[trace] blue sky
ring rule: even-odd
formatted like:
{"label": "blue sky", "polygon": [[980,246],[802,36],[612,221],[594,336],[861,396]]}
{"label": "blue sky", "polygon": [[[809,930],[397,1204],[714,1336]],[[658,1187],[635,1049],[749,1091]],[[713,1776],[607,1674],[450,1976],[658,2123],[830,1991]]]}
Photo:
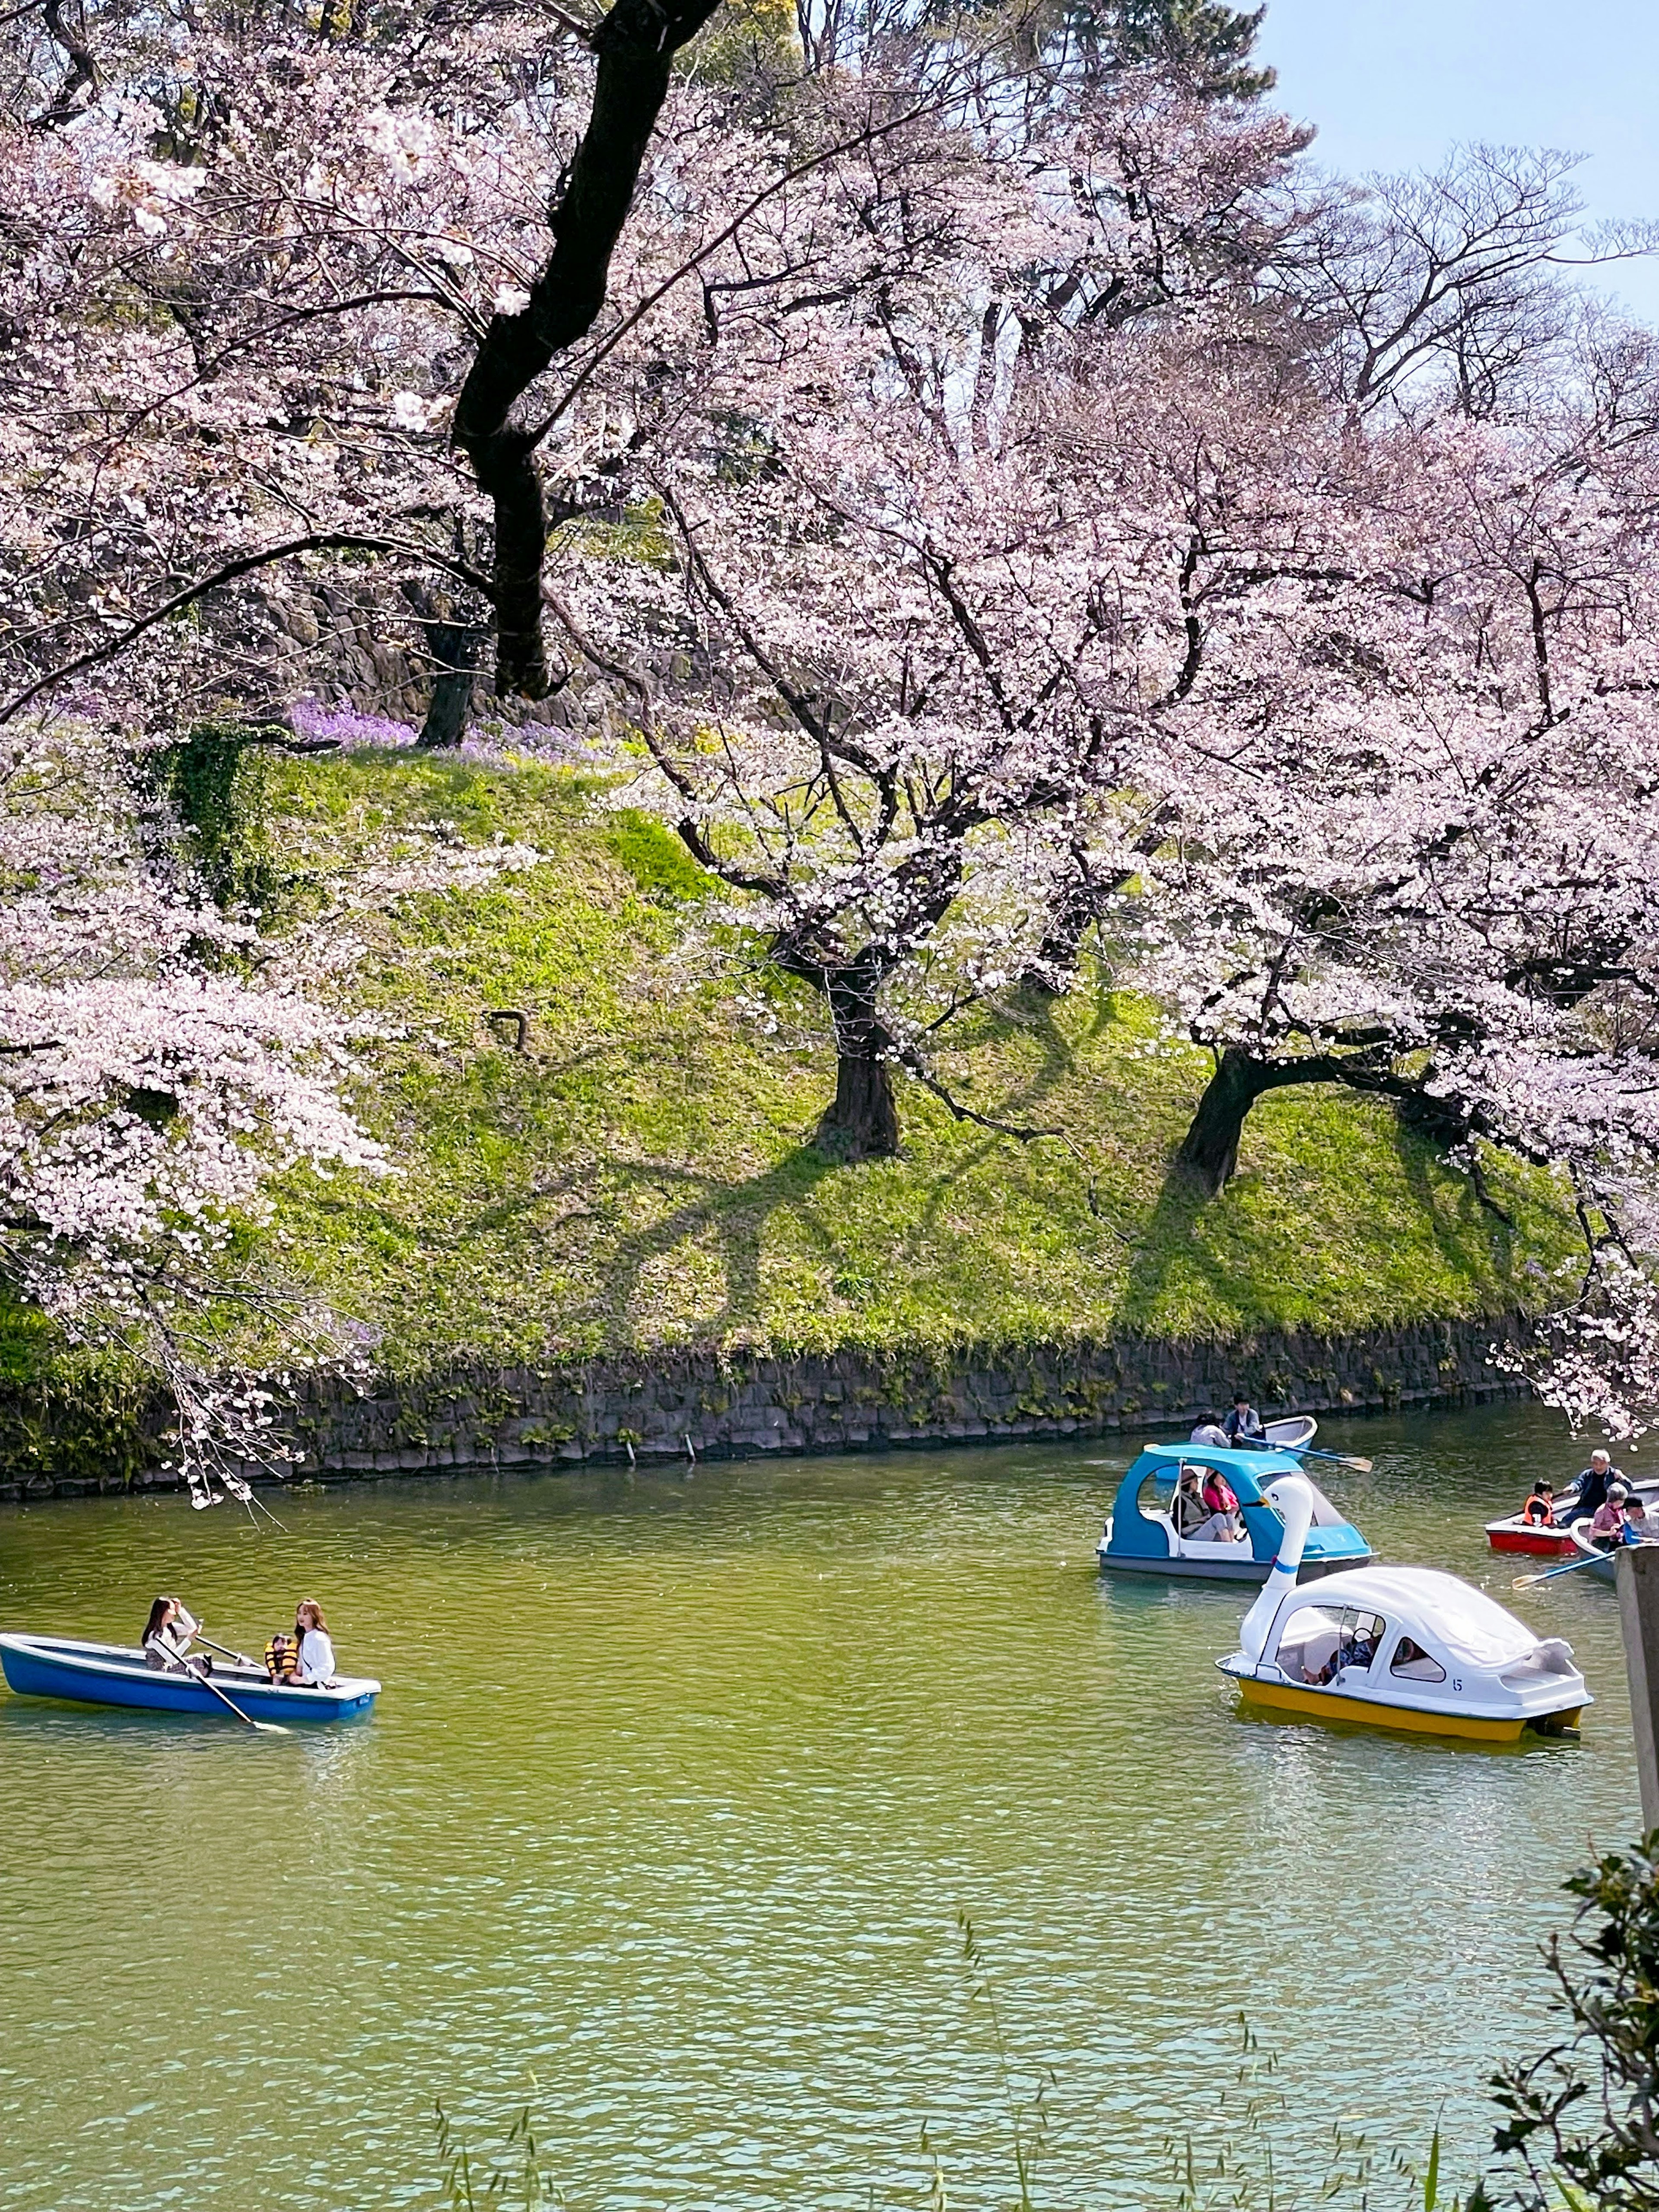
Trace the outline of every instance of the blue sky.
{"label": "blue sky", "polygon": [[[1588,155],[1576,181],[1591,216],[1659,216],[1659,0],[1271,0],[1257,52],[1279,71],[1278,105],[1320,127],[1313,156],[1344,173],[1434,166],[1461,139],[1553,147]],[[1606,270],[1597,283],[1645,319],[1659,323],[1659,257]]]}

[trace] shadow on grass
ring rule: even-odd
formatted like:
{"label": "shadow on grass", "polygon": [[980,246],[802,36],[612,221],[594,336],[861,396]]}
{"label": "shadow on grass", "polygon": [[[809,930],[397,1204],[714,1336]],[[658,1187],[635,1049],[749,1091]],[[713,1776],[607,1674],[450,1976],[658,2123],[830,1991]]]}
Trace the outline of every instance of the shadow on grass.
{"label": "shadow on grass", "polygon": [[1120,1310],[1120,1323],[1127,1334],[1162,1334],[1167,1328],[1163,1307],[1171,1271],[1178,1263],[1200,1274],[1208,1291],[1230,1301],[1237,1297],[1249,1268],[1229,1268],[1198,1231],[1201,1218],[1224,1204],[1223,1198],[1212,1197],[1188,1170],[1173,1164],[1167,1171],[1156,1202],[1138,1235]]}
{"label": "shadow on grass", "polygon": [[[1045,995],[1024,994],[1024,1004],[1034,1009],[1029,1019],[1000,1018],[994,1025],[1004,1039],[1011,1034],[1036,1036],[1041,1051],[1038,1065],[1019,1088],[994,1108],[994,1118],[1019,1125],[1035,1115],[1067,1076],[1075,1073],[1079,1054],[1113,1022],[1112,994],[1103,988],[1096,990],[1094,1013],[1084,1037],[1074,1046],[1061,1033],[1054,1019],[1054,1001]],[[983,1131],[968,1143],[967,1148],[929,1175],[919,1215],[906,1232],[895,1258],[916,1262],[953,1188],[1003,1146],[1018,1141],[992,1131]]]}
{"label": "shadow on grass", "polygon": [[1431,1224],[1436,1243],[1468,1275],[1493,1277],[1520,1296],[1516,1234],[1480,1201],[1473,1181],[1443,1157],[1429,1139],[1407,1128],[1396,1118],[1395,1127],[1395,1147],[1406,1185]]}
{"label": "shadow on grass", "polygon": [[685,1243],[700,1243],[712,1233],[718,1241],[725,1286],[724,1303],[718,1313],[699,1320],[699,1331],[717,1334],[763,1319],[762,1253],[767,1222],[780,1207],[794,1207],[804,1229],[828,1257],[834,1255],[805,1200],[824,1176],[845,1171],[810,1145],[801,1145],[774,1166],[737,1183],[669,1164],[614,1162],[610,1172],[619,1180],[686,1192],[684,1201],[647,1228],[620,1236],[608,1264],[605,1302],[590,1317],[605,1319],[620,1346],[635,1342],[633,1322],[642,1274],[649,1266]]}
{"label": "shadow on grass", "polygon": [[[1170,1333],[1165,1298],[1177,1268],[1199,1285],[1200,1296],[1218,1310],[1220,1327],[1228,1328],[1237,1312],[1261,1313],[1266,1287],[1291,1279],[1299,1258],[1295,1244],[1232,1200],[1249,1180],[1249,1170],[1213,1198],[1188,1171],[1172,1163],[1140,1234],[1120,1315],[1126,1330],[1158,1336]],[[1470,1284],[1497,1282],[1519,1293],[1516,1236],[1481,1206],[1473,1186],[1424,1138],[1390,1116],[1392,1148],[1399,1162],[1401,1182],[1426,1228],[1427,1237],[1449,1269]],[[1285,1297],[1285,1316],[1277,1326],[1295,1327],[1294,1298]],[[1364,1244],[1360,1222],[1355,1221],[1354,1245]],[[1321,1240],[1329,1240],[1330,1224],[1320,1226]],[[1190,1289],[1176,1304],[1190,1304]]]}

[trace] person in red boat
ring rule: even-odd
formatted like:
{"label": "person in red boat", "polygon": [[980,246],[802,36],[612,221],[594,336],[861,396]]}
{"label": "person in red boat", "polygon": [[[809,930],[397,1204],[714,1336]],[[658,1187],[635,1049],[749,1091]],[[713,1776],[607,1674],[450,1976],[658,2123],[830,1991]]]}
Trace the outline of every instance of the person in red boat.
{"label": "person in red boat", "polygon": [[1522,1518],[1527,1525],[1545,1528],[1554,1526],[1553,1486],[1542,1477],[1536,1479],[1522,1509]]}

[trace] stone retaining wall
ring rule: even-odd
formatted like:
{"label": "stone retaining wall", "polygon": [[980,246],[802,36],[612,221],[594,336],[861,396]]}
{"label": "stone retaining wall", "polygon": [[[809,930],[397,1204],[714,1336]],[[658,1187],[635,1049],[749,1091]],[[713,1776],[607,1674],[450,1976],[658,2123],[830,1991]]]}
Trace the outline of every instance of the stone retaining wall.
{"label": "stone retaining wall", "polygon": [[1265,1335],[1236,1345],[1125,1341],[935,1361],[915,1358],[883,1361],[853,1352],[788,1360],[740,1355],[724,1364],[706,1354],[569,1368],[467,1370],[392,1395],[353,1398],[320,1389],[303,1406],[300,1427],[310,1463],[325,1474],[422,1472],[479,1464],[538,1465],[660,1460],[851,1450],[1106,1433],[1190,1424],[1206,1407],[1223,1408],[1241,1382],[1261,1406],[1294,1411],[1370,1410],[1524,1394],[1524,1387],[1488,1364],[1490,1344],[1525,1327],[1518,1315],[1476,1322],[1423,1323],[1336,1341],[1293,1334]]}
{"label": "stone retaining wall", "polygon": [[[1223,1409],[1238,1383],[1268,1411],[1375,1411],[1526,1395],[1526,1386],[1490,1365],[1491,1344],[1526,1334],[1524,1317],[1512,1313],[1475,1322],[1424,1322],[1340,1339],[1273,1332],[1227,1345],[1127,1340],[1092,1346],[990,1351],[951,1359],[846,1353],[789,1359],[691,1353],[564,1366],[457,1369],[416,1383],[359,1395],[331,1380],[302,1384],[293,1429],[308,1474],[337,1480],[495,1466],[552,1466],[890,1449],[1139,1431],[1188,1425],[1206,1408]],[[40,1474],[0,1483],[0,1497],[35,1496],[125,1486]],[[170,1474],[139,1471],[137,1484],[170,1483]]]}

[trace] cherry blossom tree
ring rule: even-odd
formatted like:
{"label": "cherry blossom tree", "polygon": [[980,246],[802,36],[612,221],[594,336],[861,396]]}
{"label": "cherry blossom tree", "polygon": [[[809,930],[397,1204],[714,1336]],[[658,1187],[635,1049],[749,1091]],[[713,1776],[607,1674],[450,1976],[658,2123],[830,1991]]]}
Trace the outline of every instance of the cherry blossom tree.
{"label": "cherry blossom tree", "polygon": [[[779,208],[775,229],[751,232],[744,295],[708,307],[702,327],[657,327],[664,362],[652,435],[633,471],[660,503],[674,553],[666,568],[577,557],[559,567],[553,598],[572,644],[613,682],[647,744],[659,804],[699,862],[738,894],[775,963],[820,993],[832,1018],[838,1074],[818,1140],[839,1158],[880,1157],[899,1144],[894,1072],[902,1066],[946,1098],[927,1047],[957,1012],[1046,959],[1053,892],[1085,848],[1137,818],[1129,788],[1146,715],[1178,679],[1187,647],[1179,544],[1139,450],[1164,373],[1195,374],[1208,349],[1242,343],[1238,278],[1297,218],[1280,190],[1301,134],[1133,82],[1056,119],[1022,115],[1013,141],[920,121],[823,169],[820,196]],[[1206,336],[1170,341],[1200,317]]]}
{"label": "cherry blossom tree", "polygon": [[184,1463],[199,1484],[222,1448],[255,1453],[269,1396],[247,1378],[212,1377],[201,1350],[228,1300],[267,1320],[283,1311],[284,1334],[324,1355],[340,1348],[331,1321],[270,1284],[240,1283],[227,1258],[234,1224],[258,1216],[270,1176],[298,1164],[377,1172],[384,1163],[342,1100],[351,1067],[349,1029],[278,972],[253,981],[254,931],[191,890],[149,791],[145,763],[87,720],[55,727],[15,722],[0,757],[0,1251],[10,1284],[52,1317],[68,1342],[125,1347],[178,1386]]}

